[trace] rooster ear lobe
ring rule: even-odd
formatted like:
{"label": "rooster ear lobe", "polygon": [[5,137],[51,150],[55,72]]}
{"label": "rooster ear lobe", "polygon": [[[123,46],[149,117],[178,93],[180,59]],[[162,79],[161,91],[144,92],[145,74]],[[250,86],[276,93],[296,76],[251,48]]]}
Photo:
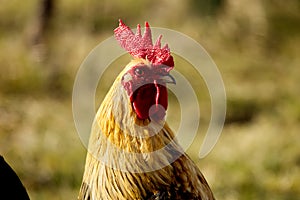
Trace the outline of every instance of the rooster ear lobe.
{"label": "rooster ear lobe", "polygon": [[132,80],[132,76],[128,73],[124,74],[122,78],[122,82],[127,82]]}

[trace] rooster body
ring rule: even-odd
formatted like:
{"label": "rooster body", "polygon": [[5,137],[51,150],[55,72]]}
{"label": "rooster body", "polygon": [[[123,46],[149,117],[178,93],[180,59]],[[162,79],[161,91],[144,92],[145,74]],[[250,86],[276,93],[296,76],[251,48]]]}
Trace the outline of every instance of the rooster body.
{"label": "rooster body", "polygon": [[117,77],[102,103],[95,117],[90,138],[83,180],[79,195],[79,200],[139,200],[190,199],[213,200],[213,195],[203,175],[190,158],[185,154],[175,138],[175,135],[164,120],[165,112],[167,108],[167,95],[166,84],[176,81],[169,75],[169,70],[163,65],[155,65],[147,59],[136,57],[131,61]]}

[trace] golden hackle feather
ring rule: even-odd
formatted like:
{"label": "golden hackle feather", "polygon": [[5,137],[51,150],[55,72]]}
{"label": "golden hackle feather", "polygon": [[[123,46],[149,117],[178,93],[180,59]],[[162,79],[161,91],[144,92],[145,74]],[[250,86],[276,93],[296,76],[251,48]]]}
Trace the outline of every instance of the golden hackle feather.
{"label": "golden hackle feather", "polygon": [[[133,110],[126,92],[121,84],[121,78],[131,67],[140,63],[149,64],[145,59],[136,59],[129,63],[116,79],[101,105],[95,117],[90,138],[88,151],[82,185],[79,196],[79,200],[127,200],[150,199],[195,199],[210,200],[214,199],[210,189],[203,176],[195,164],[184,153],[174,162],[169,164],[173,156],[179,153],[182,153],[182,149],[174,138],[174,134],[167,124],[158,124],[152,123],[148,120],[139,120]],[[125,171],[121,169],[134,169],[136,172]],[[137,154],[123,154],[122,151]],[[151,170],[152,168],[158,170],[149,171],[149,165]],[[161,129],[156,135],[154,131]],[[159,153],[151,154],[153,152],[159,150]],[[104,158],[107,163],[102,163]],[[163,148],[168,145],[171,148]]]}

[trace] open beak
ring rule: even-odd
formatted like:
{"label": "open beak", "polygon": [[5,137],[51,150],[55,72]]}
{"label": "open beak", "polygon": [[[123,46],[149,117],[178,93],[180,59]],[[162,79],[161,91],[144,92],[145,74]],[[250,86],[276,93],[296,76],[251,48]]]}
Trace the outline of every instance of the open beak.
{"label": "open beak", "polygon": [[165,75],[160,76],[159,81],[159,82],[171,84],[176,84],[176,81],[174,77],[169,74]]}

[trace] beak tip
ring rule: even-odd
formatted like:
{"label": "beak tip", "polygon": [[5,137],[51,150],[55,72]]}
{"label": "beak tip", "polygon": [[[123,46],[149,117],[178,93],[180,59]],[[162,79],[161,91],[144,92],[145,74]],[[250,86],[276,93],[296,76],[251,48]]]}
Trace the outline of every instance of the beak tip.
{"label": "beak tip", "polygon": [[176,81],[174,77],[172,75],[168,74],[166,75],[165,75],[161,77],[161,81],[164,83],[171,84],[175,84],[176,86]]}

